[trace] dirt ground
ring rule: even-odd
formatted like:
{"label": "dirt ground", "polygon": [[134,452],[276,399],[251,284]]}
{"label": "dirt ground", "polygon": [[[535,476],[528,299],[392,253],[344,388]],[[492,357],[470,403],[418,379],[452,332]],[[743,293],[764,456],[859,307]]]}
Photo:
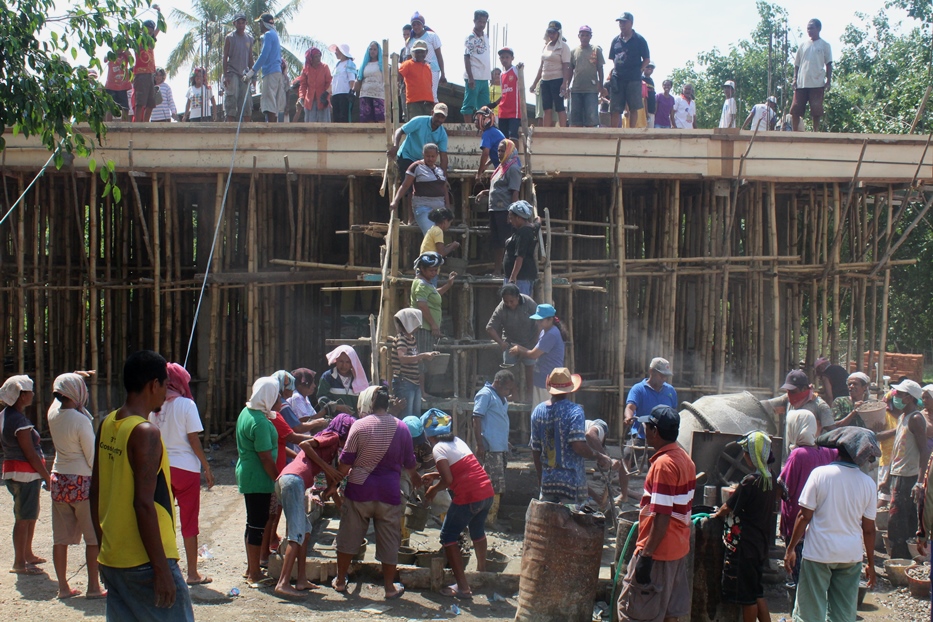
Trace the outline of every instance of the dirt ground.
{"label": "dirt ground", "polygon": [[[473,601],[456,601],[428,591],[409,590],[399,601],[383,601],[381,584],[351,577],[351,589],[348,597],[338,594],[328,587],[320,587],[301,602],[285,601],[275,596],[270,588],[250,589],[241,577],[246,565],[242,538],[245,516],[242,498],[236,491],[233,469],[235,450],[229,440],[223,447],[209,454],[218,484],[211,490],[202,492],[200,544],[207,545],[213,558],[200,560],[201,573],[213,577],[213,583],[191,588],[195,619],[220,622],[230,620],[363,620],[402,621],[447,619],[470,620],[510,620],[514,618],[516,602],[509,590],[477,589]],[[105,610],[105,601],[90,601],[80,596],[59,602],[51,557],[50,503],[46,497],[43,501],[34,541],[35,553],[50,560],[43,567],[48,574],[33,576],[0,574],[0,620],[54,620],[58,622],[102,618]],[[880,588],[867,596],[859,619],[872,622],[891,621],[910,622],[930,620],[930,602],[911,598],[904,590],[893,590],[886,581],[880,580]],[[510,506],[526,503],[534,480],[528,461],[517,460],[510,463],[509,483],[513,491],[524,490],[507,500]],[[506,572],[518,573],[521,542],[517,534],[507,532],[490,534],[491,546],[515,557]],[[82,546],[69,548],[69,575],[72,587],[83,591],[86,585]],[[789,604],[781,586],[769,586],[768,597],[774,622],[789,616]],[[12,498],[0,491],[0,533],[12,533]],[[412,536],[414,543],[427,546],[436,541],[436,529]],[[12,550],[8,545],[3,552],[3,564],[12,563]],[[239,597],[229,597],[228,593],[234,587],[240,591]],[[363,611],[372,607],[384,609],[381,613]],[[458,615],[450,611],[455,603],[461,609]],[[608,576],[608,565],[604,564],[601,576]],[[608,538],[607,552],[615,543]],[[284,536],[284,521],[278,532]],[[366,559],[373,557],[371,545]]]}

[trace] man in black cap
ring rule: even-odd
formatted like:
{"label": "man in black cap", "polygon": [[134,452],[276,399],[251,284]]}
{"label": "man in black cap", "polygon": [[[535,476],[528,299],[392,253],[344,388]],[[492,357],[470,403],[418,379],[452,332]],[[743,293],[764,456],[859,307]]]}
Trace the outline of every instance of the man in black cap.
{"label": "man in black cap", "polygon": [[252,49],[254,39],[246,30],[246,14],[238,13],[233,20],[235,30],[225,36],[223,56],[224,104],[226,122],[239,121],[243,106],[249,94],[249,84],[243,82],[240,77],[252,67],[254,61]]}
{"label": "man in black cap", "polygon": [[690,549],[691,512],[696,482],[696,466],[686,452],[677,442],[680,420],[679,414],[670,406],[658,405],[650,413],[637,419],[645,426],[646,440],[656,451],[650,459],[651,465],[645,479],[638,524],[638,537],[634,554],[628,566],[621,593],[616,604],[618,619],[623,622],[635,619],[659,622],[689,615],[691,607],[689,591],[683,588],[687,583],[686,558]]}
{"label": "man in black cap", "polygon": [[610,47],[609,59],[615,64],[611,74],[610,105],[611,126],[616,128],[621,126],[621,116],[627,105],[629,111],[630,127],[635,127],[639,118],[638,111],[644,107],[642,95],[642,75],[650,62],[648,45],[645,39],[633,30],[633,15],[629,12],[623,12],[617,19],[620,29],[620,34],[614,38]]}
{"label": "man in black cap", "polygon": [[801,370],[793,370],[787,374],[784,384],[780,388],[785,391],[788,402],[787,410],[802,409],[810,411],[816,417],[818,428],[816,436],[835,427],[835,421],[830,406],[814,392],[808,376]]}
{"label": "man in black cap", "polygon": [[258,20],[263,31],[261,52],[252,67],[243,76],[243,82],[248,84],[259,69],[262,73],[262,82],[260,107],[268,122],[276,122],[280,108],[280,99],[285,91],[281,84],[284,79],[281,68],[282,61],[280,40],[275,29],[275,19],[271,13],[264,13]]}

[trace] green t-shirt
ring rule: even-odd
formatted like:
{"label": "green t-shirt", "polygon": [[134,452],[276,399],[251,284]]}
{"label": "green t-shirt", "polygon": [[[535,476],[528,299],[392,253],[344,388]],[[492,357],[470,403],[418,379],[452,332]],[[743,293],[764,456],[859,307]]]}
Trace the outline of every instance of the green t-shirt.
{"label": "green t-shirt", "polygon": [[[418,308],[418,301],[425,301],[437,327],[441,326],[442,314],[442,299],[436,288],[428,282],[419,277],[415,279],[412,285],[410,297],[410,305],[414,308]],[[426,319],[423,319],[422,328],[430,330],[431,326]]]}
{"label": "green t-shirt", "polygon": [[271,451],[273,460],[277,459],[277,449],[278,439],[276,430],[273,424],[261,411],[244,408],[238,416],[236,427],[236,441],[238,457],[235,471],[239,494],[260,493],[274,493],[274,480],[268,476],[257,453]]}

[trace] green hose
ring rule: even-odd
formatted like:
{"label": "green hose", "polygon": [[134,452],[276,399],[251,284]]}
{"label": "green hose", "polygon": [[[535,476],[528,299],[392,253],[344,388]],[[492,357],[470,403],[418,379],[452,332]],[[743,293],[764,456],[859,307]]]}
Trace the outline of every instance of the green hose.
{"label": "green hose", "polygon": [[[618,560],[616,571],[613,578],[610,604],[614,608],[616,587],[622,567],[624,566],[624,560],[634,533],[637,533],[638,522],[635,522],[630,529]],[[701,520],[710,516],[708,513],[699,513],[690,517],[694,525]]]}

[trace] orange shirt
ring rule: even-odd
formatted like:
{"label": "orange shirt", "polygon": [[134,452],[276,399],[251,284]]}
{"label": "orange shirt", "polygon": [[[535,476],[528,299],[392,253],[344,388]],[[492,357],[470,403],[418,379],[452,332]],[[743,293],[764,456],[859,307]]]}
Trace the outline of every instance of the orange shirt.
{"label": "orange shirt", "polygon": [[696,486],[696,466],[682,447],[674,441],[657,450],[650,460],[651,464],[644,485],[644,494],[640,503],[639,530],[636,552],[642,551],[647,543],[656,515],[669,515],[671,519],[666,534],[653,553],[653,558],[660,561],[674,561],[682,558],[689,553],[692,503]]}
{"label": "orange shirt", "polygon": [[403,76],[405,82],[406,94],[406,103],[421,102],[425,101],[434,102],[434,97],[432,87],[432,74],[430,65],[426,62],[422,63],[418,63],[413,60],[407,60],[399,68],[399,74]]}

